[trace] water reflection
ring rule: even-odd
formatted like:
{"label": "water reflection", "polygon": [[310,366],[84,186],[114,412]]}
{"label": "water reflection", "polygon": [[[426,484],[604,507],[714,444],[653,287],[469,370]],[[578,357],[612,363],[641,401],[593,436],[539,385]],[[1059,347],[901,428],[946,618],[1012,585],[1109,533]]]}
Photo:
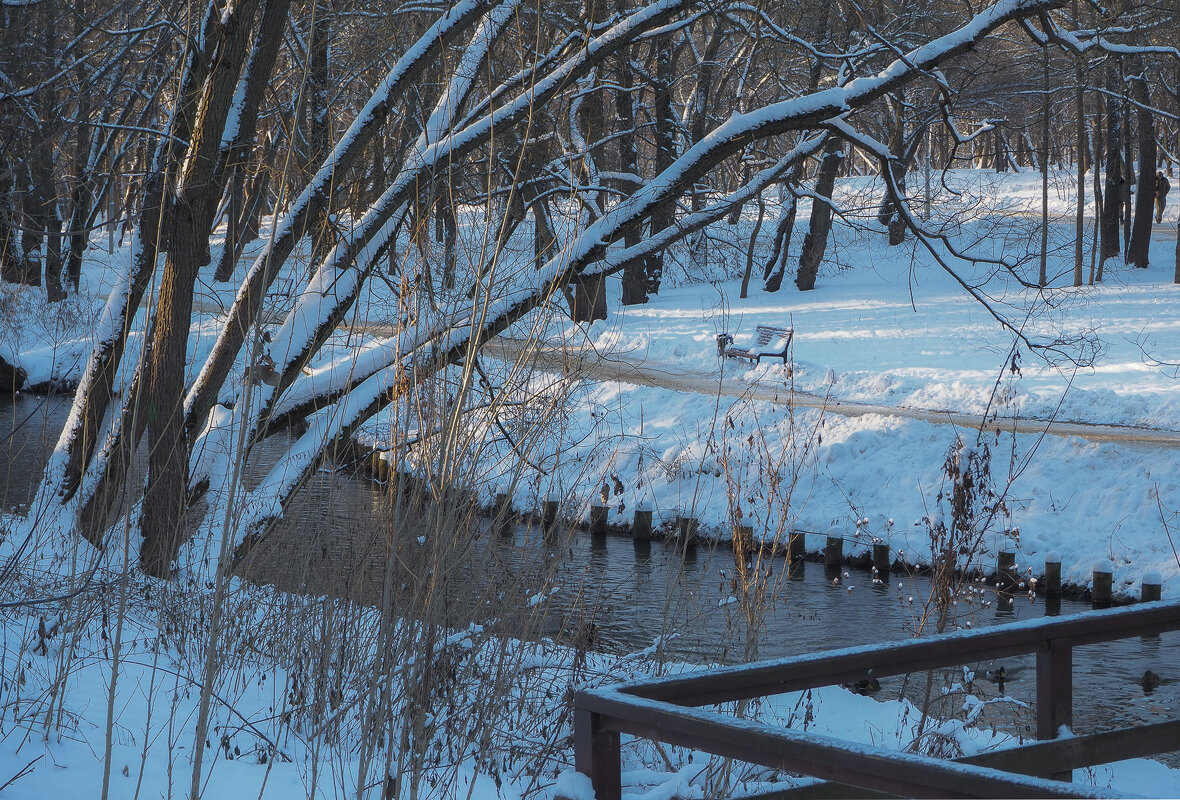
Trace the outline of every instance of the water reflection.
{"label": "water reflection", "polygon": [[[448,621],[494,624],[510,635],[545,636],[622,653],[643,650],[658,642],[657,656],[694,663],[735,662],[906,639],[929,631],[921,601],[931,590],[925,578],[893,574],[879,580],[867,569],[828,570],[819,564],[751,554],[739,563],[728,546],[683,548],[673,544],[559,531],[547,537],[534,525],[513,526],[505,537],[490,535],[489,520],[465,520],[443,542],[425,539],[390,502],[388,494],[347,475],[321,473],[304,489],[247,575],[290,591],[344,595],[365,603],[377,603],[388,584],[401,593],[398,600],[411,609],[424,582],[447,579]],[[1075,652],[1075,728],[1096,730],[1175,717],[1180,701],[1180,633],[1079,647]],[[29,501],[69,403],[22,398],[0,409],[0,446],[3,450],[0,499],[8,510]],[[1005,693],[1027,706],[995,707],[983,721],[1012,730],[1028,730],[1035,697],[1035,659],[1032,655],[969,666],[975,677],[958,669],[947,673],[947,686],[961,685],[946,697],[953,712],[966,692],[988,700]],[[994,595],[987,591],[956,606],[957,623],[977,627],[1089,610],[1088,604],[1066,600]],[[880,697],[919,696],[918,678],[881,680]],[[253,483],[284,442],[277,441],[263,449],[246,474]],[[753,602],[747,603],[742,573],[758,575]]]}

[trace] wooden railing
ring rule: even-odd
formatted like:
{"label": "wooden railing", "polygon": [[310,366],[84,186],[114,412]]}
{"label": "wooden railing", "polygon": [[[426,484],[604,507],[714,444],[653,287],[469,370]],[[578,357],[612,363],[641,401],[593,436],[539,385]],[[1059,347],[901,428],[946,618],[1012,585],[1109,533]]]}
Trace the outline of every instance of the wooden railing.
{"label": "wooden railing", "polygon": [[[574,698],[576,769],[590,777],[598,800],[619,800],[621,793],[620,736],[621,732],[834,782],[778,793],[773,797],[840,796],[854,786],[857,797],[878,793],[911,797],[1112,797],[1119,793],[1055,780],[1073,769],[1180,749],[1180,720],[1082,736],[1056,737],[1063,727],[1072,728],[1073,649],[1078,646],[1180,629],[1180,602],[1153,602],[1119,609],[1087,612],[1069,617],[1043,619],[890,644],[825,652],[579,692]],[[1036,653],[1037,742],[952,761],[866,746],[808,732],[740,719],[705,706],[1029,653]]]}

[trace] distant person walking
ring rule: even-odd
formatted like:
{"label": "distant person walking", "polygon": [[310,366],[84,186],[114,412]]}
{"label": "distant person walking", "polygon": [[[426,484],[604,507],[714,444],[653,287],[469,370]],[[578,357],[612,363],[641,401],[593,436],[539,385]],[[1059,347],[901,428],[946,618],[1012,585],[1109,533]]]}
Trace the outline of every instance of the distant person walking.
{"label": "distant person walking", "polygon": [[1156,217],[1156,223],[1162,222],[1163,213],[1166,207],[1166,199],[1167,195],[1170,190],[1170,184],[1166,177],[1162,171],[1158,171],[1156,177],[1155,195]]}

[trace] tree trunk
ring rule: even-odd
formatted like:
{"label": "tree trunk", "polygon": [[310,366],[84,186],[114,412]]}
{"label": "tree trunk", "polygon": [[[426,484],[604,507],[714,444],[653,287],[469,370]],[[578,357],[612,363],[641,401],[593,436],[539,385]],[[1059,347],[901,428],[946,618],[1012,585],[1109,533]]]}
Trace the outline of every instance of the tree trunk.
{"label": "tree trunk", "polygon": [[[1080,57],[1075,66],[1075,100],[1077,159],[1077,187],[1075,221],[1074,274],[1073,285],[1078,288],[1083,284],[1084,238],[1085,183],[1086,165],[1088,149],[1086,145],[1086,118],[1083,86],[1084,76]],[[1076,1],[1073,10],[1074,20],[1078,19]]]}
{"label": "tree trunk", "polygon": [[1090,260],[1089,284],[1093,285],[1096,280],[1101,281],[1100,264],[1096,275],[1096,265],[1101,245],[1100,234],[1103,215],[1103,202],[1102,183],[1100,177],[1100,166],[1103,162],[1103,138],[1101,114],[1101,96],[1095,96],[1095,110],[1091,135],[1091,143],[1093,148],[1091,163],[1093,167],[1092,184],[1094,203],[1094,218]]}
{"label": "tree trunk", "polygon": [[744,299],[748,296],[748,288],[754,261],[754,252],[757,239],[765,217],[765,201],[760,194],[757,201],[758,211],[755,224],[749,240],[746,256],[746,265],[740,290],[739,298]]}
{"label": "tree trunk", "polygon": [[1124,251],[1129,255],[1130,242],[1133,230],[1133,198],[1132,194],[1135,181],[1133,145],[1132,139],[1131,114],[1130,101],[1124,96],[1122,103],[1123,125],[1123,152],[1122,161],[1123,177],[1120,196],[1121,200],[1120,209],[1122,217]]}
{"label": "tree trunk", "polygon": [[[618,57],[618,87],[614,93],[616,112],[621,130],[618,137],[619,159],[621,171],[629,175],[638,175],[638,154],[636,141],[634,100],[632,92],[633,84],[633,75],[630,58],[631,48],[625,48]],[[648,303],[646,271],[643,262],[636,261],[624,268],[622,276],[622,296],[621,301],[623,305],[639,305]],[[639,243],[641,232],[637,229],[627,231],[624,247],[630,247]],[[623,10],[622,0],[616,0],[616,9],[620,14]]]}
{"label": "tree trunk", "polygon": [[783,201],[780,219],[776,228],[772,252],[764,267],[764,290],[768,292],[777,292],[781,287],[789,257],[789,246],[797,215],[798,200],[794,190],[799,174],[798,166],[792,169],[787,181],[787,191]]}
{"label": "tree trunk", "polygon": [[599,274],[583,277],[576,281],[572,309],[572,317],[575,322],[591,323],[594,321],[607,319],[606,291],[605,286],[605,274]]}
{"label": "tree trunk", "polygon": [[[692,100],[692,110],[689,126],[689,147],[705,137],[708,125],[708,115],[710,108],[710,94],[713,87],[717,54],[723,39],[724,27],[716,23],[702,56]],[[691,195],[691,209],[694,214],[704,207],[705,197],[703,187],[698,183],[693,188]]]}
{"label": "tree trunk", "polygon": [[831,225],[832,209],[830,203],[824,201],[831,198],[838,172],[844,157],[841,140],[833,136],[827,141],[817,177],[808,233],[804,240],[795,283],[801,291],[814,290],[819,267],[825,253]]}
{"label": "tree trunk", "polygon": [[215,272],[214,279],[222,282],[230,280],[246,246],[257,238],[263,217],[269,209],[268,195],[271,177],[271,164],[275,150],[268,142],[256,159],[257,163],[252,177],[248,176],[247,171],[244,167],[234,171],[233,182],[226,241]]}
{"label": "tree trunk", "polygon": [[150,359],[144,372],[146,376],[146,412],[149,453],[141,529],[144,538],[140,555],[141,566],[148,575],[167,576],[181,543],[188,481],[189,450],[184,427],[185,371],[195,283],[199,269],[210,262],[208,243],[225,177],[221,164],[221,139],[233,100],[258,2],[249,0],[237,7],[238,15],[224,24],[219,58],[202,97],[187,156],[180,172],[168,215],[167,255],[151,337]]}
{"label": "tree trunk", "polygon": [[1106,109],[1105,183],[1104,204],[1102,211],[1100,269],[1107,260],[1118,256],[1121,251],[1120,224],[1124,180],[1122,157],[1122,128],[1120,115],[1115,105],[1115,98],[1119,87],[1112,69],[1108,65],[1106,75],[1106,97],[1098,100]]}
{"label": "tree trunk", "polygon": [[[887,227],[889,245],[894,246],[900,245],[905,239],[906,226],[897,205],[897,201],[904,198],[907,163],[902,155],[905,148],[905,107],[904,94],[900,93],[890,99],[889,132],[889,149],[898,157],[889,161],[889,174],[898,191],[896,199],[892,190],[892,186],[886,185],[882,204],[878,214],[878,223]],[[884,174],[881,182],[887,183]]]}
{"label": "tree trunk", "polygon": [[1154,119],[1150,104],[1150,98],[1146,81],[1141,79],[1133,81],[1132,92],[1138,106],[1137,117],[1137,135],[1139,150],[1139,165],[1133,227],[1126,260],[1136,267],[1146,269],[1149,265],[1149,252],[1154,213],[1156,162],[1156,145]]}
{"label": "tree trunk", "polygon": [[[313,17],[309,39],[307,75],[307,127],[308,150],[304,155],[302,173],[309,177],[328,153],[330,136],[328,103],[329,81],[329,46],[334,18],[331,0],[316,0],[313,4]],[[306,233],[312,239],[312,263],[323,261],[334,245],[336,236],[331,215],[336,206],[334,195],[330,194],[327,203],[317,208],[307,221]]]}
{"label": "tree trunk", "polygon": [[[655,170],[658,175],[675,163],[676,155],[674,132],[676,123],[672,108],[672,54],[670,44],[663,40],[656,47],[656,61],[654,95],[655,135]],[[661,250],[649,257],[645,265],[645,271],[648,294],[658,294],[663,274],[663,254]],[[654,236],[671,225],[674,221],[675,203],[666,202],[658,205],[651,215],[651,234]]]}
{"label": "tree trunk", "polygon": [[1038,285],[1044,288],[1047,284],[1048,232],[1049,221],[1048,206],[1048,178],[1050,154],[1050,111],[1051,107],[1049,70],[1050,62],[1048,46],[1043,47],[1043,69],[1041,135],[1042,209]]}

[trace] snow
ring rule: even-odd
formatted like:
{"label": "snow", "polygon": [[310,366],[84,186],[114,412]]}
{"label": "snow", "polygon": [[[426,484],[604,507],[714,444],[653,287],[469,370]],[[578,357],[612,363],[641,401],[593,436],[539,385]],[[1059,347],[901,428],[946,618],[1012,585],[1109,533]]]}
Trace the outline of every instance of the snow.
{"label": "snow", "polygon": [[562,798],[566,800],[595,800],[595,794],[591,785],[589,778],[581,773],[571,770],[566,770],[559,774],[553,786],[553,793],[555,797]]}
{"label": "snow", "polygon": [[[1170,544],[1180,518],[1180,447],[1165,435],[1180,432],[1180,396],[1176,389],[1180,325],[1172,321],[1177,289],[1171,282],[1176,206],[1157,230],[1148,271],[1108,263],[1102,285],[1068,288],[1071,265],[1054,254],[1051,286],[1043,294],[961,267],[1037,343],[1060,341],[1058,352],[1041,354],[1017,343],[921,249],[887,247],[879,234],[838,227],[816,291],[786,289],[737,299],[740,267],[726,255],[703,264],[673,248],[664,288],[644,307],[612,307],[611,320],[581,329],[559,318],[526,318],[507,335],[521,339],[525,325],[545,336],[522,386],[548,387],[564,362],[582,356],[602,370],[573,385],[570,412],[534,455],[543,470],[519,479],[519,459],[510,449],[489,447],[472,466],[487,487],[514,487],[513,506],[533,510],[545,497],[561,500],[563,516],[584,516],[604,481],[616,475],[623,487],[610,498],[610,522],[629,522],[634,509],[653,509],[655,526],[691,512],[705,533],[728,537],[737,509],[760,536],[782,540],[790,530],[804,531],[808,550],[819,551],[828,530],[842,536],[849,556],[865,552],[879,539],[910,563],[930,563],[929,523],[951,518],[939,494],[947,452],[990,454],[993,484],[1006,492],[1005,510],[984,533],[978,564],[989,571],[1001,550],[1014,550],[1020,572],[1059,559],[1064,581],[1088,586],[1095,562],[1109,562],[1116,593],[1133,594],[1138,580],[1162,582],[1164,599],[1180,598],[1180,568]],[[77,629],[82,657],[64,680],[49,656],[36,656],[0,733],[0,783],[32,762],[32,771],[3,790],[6,797],[70,796],[101,783],[111,645],[95,619]],[[173,642],[154,646],[160,631],[146,606],[127,618],[117,717],[111,761],[113,796],[179,794],[187,785],[196,707],[191,655]],[[338,337],[276,403],[285,410],[366,377],[350,395],[321,412],[249,496],[243,520],[278,512],[274,497],[311,468],[316,450],[395,384],[397,364],[427,343],[424,327],[399,328],[376,291],[340,275],[358,297],[357,319],[392,329]],[[236,689],[217,724],[237,726],[229,751],[212,744],[206,796],[305,797],[311,777],[313,741],[274,721],[289,675],[252,660],[227,670],[226,685]],[[89,255],[74,324],[28,300],[29,290],[0,289],[0,300],[21,311],[0,322],[0,351],[40,379],[78,378],[92,342],[113,324],[101,321],[103,296],[119,289],[130,253]],[[935,201],[963,215],[956,242],[1020,260],[1036,220],[1026,212],[1039,205],[1039,174],[960,171],[947,178],[964,195]],[[805,725],[796,704],[812,704],[808,728],[869,745],[905,746],[907,703],[884,702],[832,687],[775,699],[767,718]],[[587,797],[585,782],[568,767],[573,753],[559,747],[543,778],[504,771],[500,788],[473,757],[457,766],[457,784],[474,797]],[[666,766],[644,743],[628,740],[624,767],[629,797],[703,796],[703,757]],[[795,328],[790,371],[780,363],[736,364],[717,357],[716,335],[724,332],[748,346],[758,324]],[[1157,795],[1176,785],[1176,772],[1143,760],[1094,768],[1094,782]],[[659,642],[635,654],[588,654],[590,682],[645,678],[653,670],[688,670],[684,665],[657,665]],[[241,415],[217,409],[192,464],[193,475],[225,473]],[[566,690],[577,654],[555,646],[512,643],[521,650],[522,675],[543,672],[556,697]],[[211,348],[219,312],[233,300],[232,289],[202,288],[189,362],[191,377]],[[841,180],[834,200],[852,216],[872,217],[881,187],[868,177]],[[513,736],[568,735],[552,704],[513,721]],[[36,638],[37,616],[12,613],[3,619],[6,647],[14,652]],[[343,754],[315,778],[325,795],[355,778],[356,757]],[[39,700],[58,685],[70,727],[46,735]],[[954,720],[945,731],[968,750],[1003,745],[1006,740]],[[1052,214],[1068,219],[1073,194],[1068,170],[1053,175]],[[311,304],[291,318],[278,340],[297,343],[320,318]],[[269,746],[233,719],[236,712],[275,738],[293,761],[258,756]],[[548,585],[523,596],[525,608],[542,607],[557,589]],[[719,222],[714,232],[743,244],[753,225],[745,218],[730,235]],[[511,365],[483,358],[493,381],[504,381]],[[962,419],[987,416],[982,439]],[[28,551],[14,536],[3,544],[6,554]],[[379,440],[380,426],[370,420],[361,435]],[[1050,233],[1063,241],[1072,230],[1062,221]],[[1052,432],[1060,422],[1079,423],[1065,436]],[[184,555],[195,558],[209,540],[197,540]],[[42,522],[41,531],[70,525],[65,519]],[[479,650],[471,636],[451,644]],[[527,269],[515,289],[536,279]],[[801,228],[811,202],[800,201]],[[191,566],[190,578],[214,574]],[[978,714],[978,697],[963,708]]]}

